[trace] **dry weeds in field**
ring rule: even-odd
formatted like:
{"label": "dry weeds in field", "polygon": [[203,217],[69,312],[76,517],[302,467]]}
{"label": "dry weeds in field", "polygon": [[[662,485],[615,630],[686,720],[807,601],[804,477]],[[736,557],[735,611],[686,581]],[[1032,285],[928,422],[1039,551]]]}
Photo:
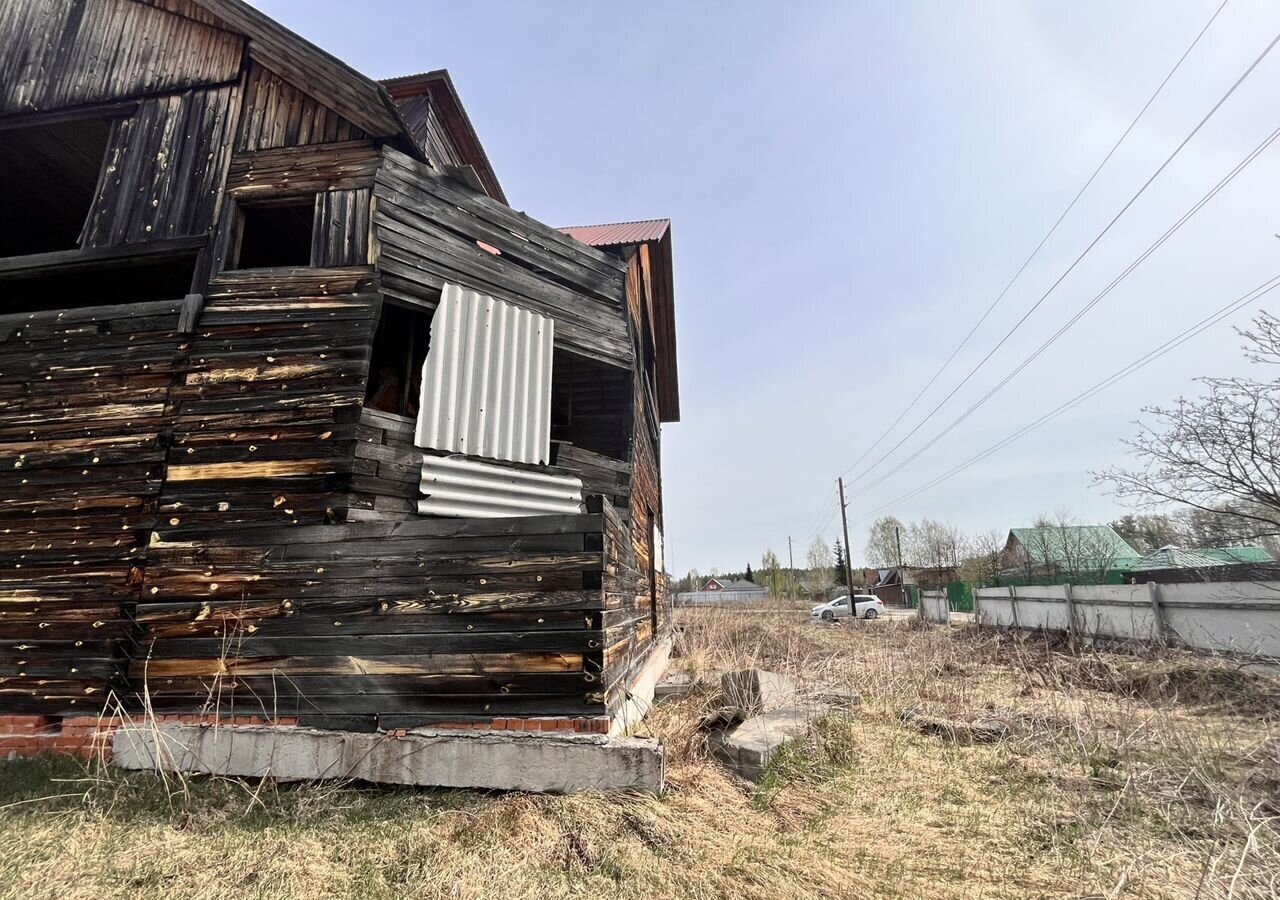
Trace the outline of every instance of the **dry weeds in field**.
{"label": "dry weeds in field", "polygon": [[[27,763],[1,768],[0,805],[0,896],[28,898],[383,897],[618,897],[622,898],[1007,897],[1263,898],[1276,896],[1280,867],[1280,705],[1277,681],[1178,652],[1148,657],[1055,648],[1038,639],[883,622],[823,628],[803,621],[803,613],[683,610],[678,666],[694,670],[757,664],[794,675],[807,685],[857,690],[862,700],[849,714],[825,719],[804,746],[782,755],[760,787],[735,780],[707,757],[696,723],[715,698],[697,694],[654,710],[646,728],[667,740],[670,790],[667,798],[501,796],[324,785],[273,788],[230,781],[193,782],[185,794],[168,792],[152,777],[99,772],[89,779],[65,765]],[[993,716],[1009,723],[1009,737],[998,744],[970,745],[924,734],[899,719],[904,708],[963,722]]]}

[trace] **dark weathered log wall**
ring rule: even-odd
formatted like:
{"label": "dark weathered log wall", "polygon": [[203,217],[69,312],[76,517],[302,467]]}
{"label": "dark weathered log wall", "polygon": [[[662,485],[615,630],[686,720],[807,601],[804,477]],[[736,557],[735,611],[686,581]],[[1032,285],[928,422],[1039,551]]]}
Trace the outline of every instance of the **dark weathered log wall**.
{"label": "dark weathered log wall", "polygon": [[241,36],[129,0],[5,0],[0,10],[0,115],[22,112],[52,110],[237,80],[246,43]]}
{"label": "dark weathered log wall", "polygon": [[394,727],[444,721],[480,721],[503,716],[604,714],[599,670],[602,550],[601,517],[588,515],[486,520],[423,519],[405,522],[246,530],[154,543],[145,601],[138,607],[139,651],[129,672],[136,691],[144,684],[155,709],[164,711],[213,710],[301,716],[304,723]]}
{"label": "dark weathered log wall", "polygon": [[134,606],[140,596],[147,541],[155,523],[176,404],[171,392],[186,366],[185,336],[177,334],[182,303],[175,301],[0,316],[0,709],[12,712],[94,711],[101,708],[122,669]]}
{"label": "dark weathered log wall", "polygon": [[349,488],[355,442],[355,425],[363,399],[371,344],[380,304],[373,270],[367,268],[278,270],[222,274],[214,279],[190,351],[190,363],[172,394],[178,405],[158,531],[165,540],[198,540],[212,531],[261,524],[319,524],[336,518],[336,504]]}
{"label": "dark weathered log wall", "polygon": [[[625,269],[618,260],[584,245],[488,197],[472,191],[399,152],[385,148],[374,186],[375,207],[373,217],[379,249],[376,259],[387,295],[435,305],[444,282],[458,283],[556,319],[556,345],[615,366],[631,367],[634,353],[626,331],[623,283]],[[480,247],[478,241],[498,250],[498,255]]]}

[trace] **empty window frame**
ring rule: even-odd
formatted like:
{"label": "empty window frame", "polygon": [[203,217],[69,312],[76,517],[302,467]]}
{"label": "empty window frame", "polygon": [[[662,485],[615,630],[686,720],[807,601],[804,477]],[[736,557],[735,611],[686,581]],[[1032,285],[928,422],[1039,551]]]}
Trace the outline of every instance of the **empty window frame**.
{"label": "empty window frame", "polygon": [[289,267],[307,267],[312,265],[312,249],[316,215],[316,195],[308,195],[236,205],[232,238],[225,270]]}
{"label": "empty window frame", "polygon": [[111,119],[98,117],[0,130],[0,258],[77,249],[89,214],[96,198],[111,127]]}
{"label": "empty window frame", "polygon": [[412,418],[417,417],[423,365],[430,345],[432,312],[424,309],[405,307],[384,301],[374,340],[365,406],[379,411]]}
{"label": "empty window frame", "polygon": [[557,349],[554,354],[552,373],[551,436],[554,441],[569,443],[580,448],[619,460],[626,460],[629,455],[632,424],[633,387],[631,370],[603,364]]}

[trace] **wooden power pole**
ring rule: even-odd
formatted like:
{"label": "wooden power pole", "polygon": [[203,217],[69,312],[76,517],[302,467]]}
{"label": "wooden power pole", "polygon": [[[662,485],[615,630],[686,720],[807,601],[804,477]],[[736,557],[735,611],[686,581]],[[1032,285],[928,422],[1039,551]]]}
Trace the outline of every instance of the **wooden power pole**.
{"label": "wooden power pole", "polygon": [[852,598],[854,588],[852,584],[851,563],[851,548],[849,542],[849,537],[847,517],[847,508],[842,477],[838,478],[840,503],[842,523],[845,546],[844,562],[845,564],[846,586]]}

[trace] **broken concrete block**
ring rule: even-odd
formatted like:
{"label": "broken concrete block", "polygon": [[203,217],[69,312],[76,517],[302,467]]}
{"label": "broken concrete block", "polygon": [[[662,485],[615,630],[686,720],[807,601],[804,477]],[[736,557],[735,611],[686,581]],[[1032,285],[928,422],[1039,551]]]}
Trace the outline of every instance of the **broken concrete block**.
{"label": "broken concrete block", "polygon": [[573,733],[538,733],[412,729],[402,736],[266,726],[207,726],[165,723],[153,726],[124,726],[113,734],[114,764],[127,769],[182,771],[294,781],[350,779],[379,783],[563,793],[596,790],[636,789],[661,793],[664,776],[664,752],[658,740]]}
{"label": "broken concrete block", "polygon": [[802,706],[785,706],[747,720],[733,728],[713,733],[708,739],[713,755],[725,762],[739,775],[753,781],[758,781],[768,763],[780,749],[806,733],[810,725],[811,711]]}
{"label": "broken concrete block", "polygon": [[721,689],[725,706],[740,707],[752,713],[766,713],[794,703],[798,692],[794,680],[784,675],[757,669],[748,669],[724,674],[721,678]]}

